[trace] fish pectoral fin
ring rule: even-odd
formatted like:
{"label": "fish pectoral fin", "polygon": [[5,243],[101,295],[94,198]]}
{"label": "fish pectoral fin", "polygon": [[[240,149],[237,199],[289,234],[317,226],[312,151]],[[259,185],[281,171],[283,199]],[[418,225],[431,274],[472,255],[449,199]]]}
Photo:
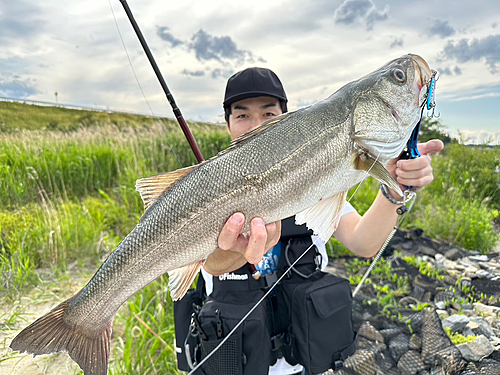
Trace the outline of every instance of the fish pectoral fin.
{"label": "fish pectoral fin", "polygon": [[305,223],[308,228],[313,230],[315,234],[319,235],[322,240],[326,242],[330,239],[337,227],[346,201],[347,191],[345,191],[321,201],[312,207],[297,214],[295,219],[296,225],[301,225]]}
{"label": "fish pectoral fin", "polygon": [[180,178],[198,167],[198,164],[171,172],[166,173],[143,178],[137,180],[135,186],[143,201],[146,209],[164,193],[172,184],[180,179]]}
{"label": "fish pectoral fin", "polygon": [[403,193],[399,185],[394,179],[387,169],[378,161],[374,158],[368,154],[363,153],[357,155],[354,160],[355,169],[359,170],[363,170],[369,173],[372,177],[385,184],[390,188],[396,192],[401,196],[403,196]]}
{"label": "fish pectoral fin", "polygon": [[186,293],[189,288],[193,282],[196,276],[205,262],[205,260],[201,260],[203,261],[196,262],[183,267],[168,271],[169,279],[169,287],[172,300],[175,301],[181,299]]}

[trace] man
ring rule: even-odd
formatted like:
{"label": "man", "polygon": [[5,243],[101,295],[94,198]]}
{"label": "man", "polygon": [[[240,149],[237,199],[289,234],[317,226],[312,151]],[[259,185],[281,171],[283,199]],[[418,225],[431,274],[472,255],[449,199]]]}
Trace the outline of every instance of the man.
{"label": "man", "polygon": [[[279,79],[271,70],[260,68],[249,68],[234,75],[228,80],[224,103],[225,119],[232,140],[262,124],[262,123],[287,111],[287,97]],[[250,233],[241,233],[245,220],[244,213],[235,213],[226,222],[218,238],[219,249],[208,258],[203,269],[210,274],[216,276],[244,268],[247,262],[254,265],[262,266],[262,258],[280,241],[281,231],[281,222],[267,224],[260,218],[252,218]],[[364,257],[371,257],[375,255],[387,238],[397,221],[396,206],[379,193],[369,210],[361,217],[350,204],[346,204],[339,224],[334,236],[355,254]],[[401,185],[414,186],[419,190],[433,181],[430,154],[440,151],[444,146],[438,139],[419,145],[419,151],[422,157],[411,160],[392,160],[386,167],[391,174]],[[300,365],[294,366],[287,364],[282,357],[270,370],[270,374],[290,374],[299,373],[303,370]],[[313,238],[323,261],[323,269],[327,260],[325,244]],[[204,273],[207,284],[207,292],[216,291],[222,285],[217,278],[213,286],[210,277]],[[276,272],[276,265],[272,269],[257,268],[262,274]],[[394,192],[389,190],[389,194],[396,200],[402,199]],[[277,246],[279,255],[281,247]]]}

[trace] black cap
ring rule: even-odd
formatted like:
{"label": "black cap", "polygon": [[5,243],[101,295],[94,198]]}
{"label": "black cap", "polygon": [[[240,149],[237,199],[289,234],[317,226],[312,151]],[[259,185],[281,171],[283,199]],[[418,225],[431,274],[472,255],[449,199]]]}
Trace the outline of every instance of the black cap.
{"label": "black cap", "polygon": [[235,74],[228,79],[223,106],[225,108],[238,101],[254,97],[265,96],[269,96],[274,97],[286,103],[287,101],[286,95],[282,84],[277,75],[269,69],[253,67],[255,68],[248,68]]}

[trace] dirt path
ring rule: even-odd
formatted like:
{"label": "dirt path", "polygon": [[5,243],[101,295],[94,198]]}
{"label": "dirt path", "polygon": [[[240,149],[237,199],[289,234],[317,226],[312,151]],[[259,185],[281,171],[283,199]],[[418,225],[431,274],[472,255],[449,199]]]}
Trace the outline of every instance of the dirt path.
{"label": "dirt path", "polygon": [[0,300],[0,374],[5,375],[62,375],[75,374],[79,373],[79,367],[66,353],[62,353],[33,357],[29,355],[13,352],[9,347],[10,343],[20,330],[25,327],[79,290],[88,279],[84,276],[80,276],[73,279],[61,279],[40,285],[16,301],[8,303],[4,300]]}

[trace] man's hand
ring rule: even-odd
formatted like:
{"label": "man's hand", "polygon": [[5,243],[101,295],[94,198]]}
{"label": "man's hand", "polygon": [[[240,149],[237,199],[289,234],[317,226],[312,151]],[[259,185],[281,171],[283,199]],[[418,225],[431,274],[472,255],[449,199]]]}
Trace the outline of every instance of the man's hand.
{"label": "man's hand", "polygon": [[243,213],[235,213],[229,219],[224,226],[218,238],[218,245],[220,249],[233,251],[241,253],[249,263],[256,264],[260,262],[266,252],[278,243],[281,233],[281,222],[272,223],[265,225],[261,218],[253,218],[250,224],[250,233],[240,233],[243,227],[245,220]]}
{"label": "man's hand", "polygon": [[245,219],[243,213],[235,213],[228,219],[221,232],[218,239],[218,249],[208,257],[204,265],[204,269],[209,273],[216,276],[233,271],[243,266],[247,261],[252,264],[257,264],[262,258],[267,251],[277,244],[281,235],[281,221],[264,225],[263,219],[255,218],[251,221],[250,233],[240,233],[244,225]]}
{"label": "man's hand", "polygon": [[420,190],[431,183],[434,179],[433,172],[431,165],[431,159],[430,154],[438,152],[442,150],[444,146],[443,142],[440,140],[433,140],[417,145],[421,157],[407,160],[393,159],[387,164],[386,168],[400,185],[403,191],[405,186],[414,186],[416,191]]}

